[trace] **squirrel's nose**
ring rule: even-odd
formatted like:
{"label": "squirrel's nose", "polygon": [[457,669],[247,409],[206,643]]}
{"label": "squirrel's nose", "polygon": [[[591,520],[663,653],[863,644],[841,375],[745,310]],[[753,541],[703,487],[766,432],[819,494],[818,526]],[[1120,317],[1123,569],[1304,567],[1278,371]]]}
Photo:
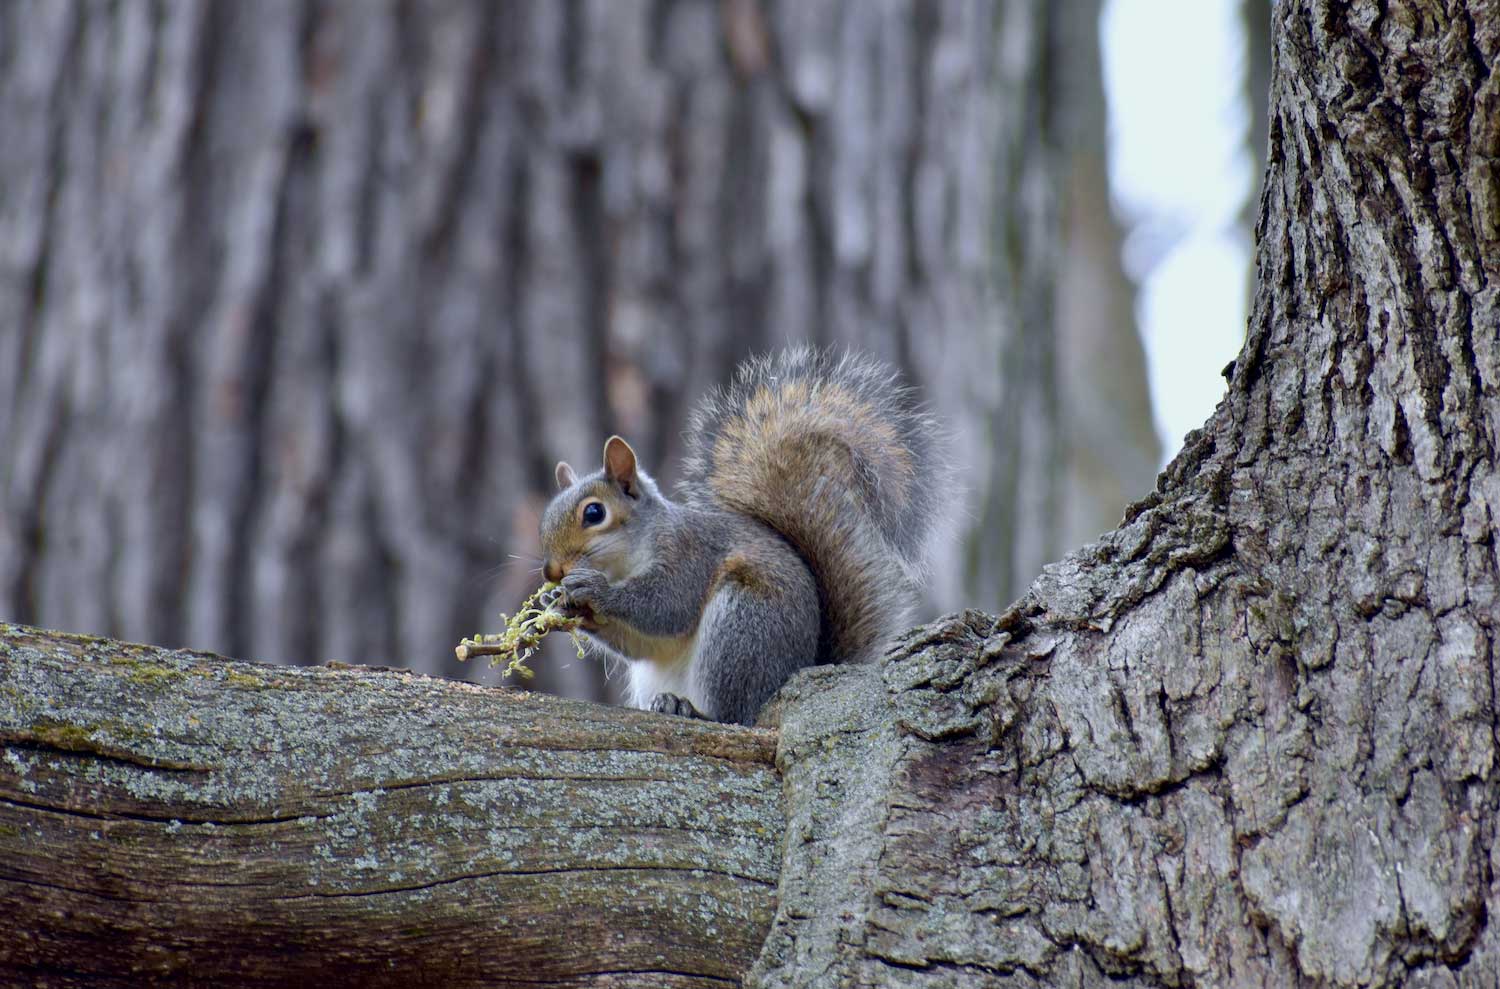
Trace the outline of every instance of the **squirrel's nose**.
{"label": "squirrel's nose", "polygon": [[549,559],[544,563],[544,575],[547,581],[555,583],[561,580],[564,574],[562,567],[553,560]]}

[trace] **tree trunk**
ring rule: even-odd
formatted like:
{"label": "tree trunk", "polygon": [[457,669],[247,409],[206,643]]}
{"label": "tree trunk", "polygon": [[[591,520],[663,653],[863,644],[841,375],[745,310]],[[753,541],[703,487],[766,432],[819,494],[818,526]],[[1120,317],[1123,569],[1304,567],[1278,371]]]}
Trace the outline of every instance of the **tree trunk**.
{"label": "tree trunk", "polygon": [[1258,212],[1269,139],[1269,99],[1272,55],[1271,48],[1272,0],[1240,0],[1239,17],[1244,36],[1243,55],[1243,90],[1247,115],[1244,146],[1252,164],[1253,181],[1241,215],[1245,227],[1253,230]]}
{"label": "tree trunk", "polygon": [[36,986],[179,985],[721,986],[735,982],[759,949],[772,912],[783,821],[770,732],[632,712],[385,671],[277,668],[0,624],[0,984]]}
{"label": "tree trunk", "polygon": [[[535,589],[536,524],[558,458],[589,462],[618,430],[670,481],[686,407],[746,353],[798,340],[859,347],[904,366],[949,425],[968,488],[954,551],[936,567],[933,605],[953,608],[965,592],[1008,601],[1063,544],[1059,491],[1100,487],[1114,518],[1139,479],[1069,481],[1051,309],[1060,237],[1057,118],[1075,89],[1062,88],[1076,47],[1055,43],[1058,13],[1044,0],[774,2],[602,0],[119,3],[18,0],[0,5],[0,221],[0,448],[0,616],[281,662],[376,661],[459,675],[448,648]],[[596,668],[550,661],[541,671],[555,689],[602,697]],[[1144,405],[1144,378],[1128,385],[1134,407]]]}
{"label": "tree trunk", "polygon": [[[1500,811],[1495,782],[1500,404],[1500,21],[1488,0],[1446,4],[1304,1],[1276,5],[1270,142],[1251,329],[1224,402],[1119,530],[1049,569],[999,621],[971,612],[926,630],[882,671],[842,671],[844,690],[872,698],[841,732],[861,747],[852,757],[805,743],[804,765],[785,757],[793,739],[819,728],[782,725],[790,833],[777,919],[752,981],[763,985],[1065,985],[1490,986],[1500,983],[1500,897],[1493,857]],[[810,785],[848,760],[892,786],[873,795]]]}

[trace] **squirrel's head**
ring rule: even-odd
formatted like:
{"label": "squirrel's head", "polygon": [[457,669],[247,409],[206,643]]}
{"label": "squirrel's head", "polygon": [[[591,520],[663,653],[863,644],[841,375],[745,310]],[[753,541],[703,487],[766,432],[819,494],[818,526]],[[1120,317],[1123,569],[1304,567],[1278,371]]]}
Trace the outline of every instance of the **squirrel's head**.
{"label": "squirrel's head", "polygon": [[614,580],[622,579],[649,565],[649,546],[635,536],[632,522],[638,523],[643,512],[650,512],[662,499],[655,483],[638,464],[634,450],[620,436],[611,436],[604,446],[602,469],[580,478],[566,462],[557,463],[555,475],[559,490],[546,509],[541,522],[541,543],[544,555],[544,576],[550,581],[557,581],[577,564],[600,570]]}

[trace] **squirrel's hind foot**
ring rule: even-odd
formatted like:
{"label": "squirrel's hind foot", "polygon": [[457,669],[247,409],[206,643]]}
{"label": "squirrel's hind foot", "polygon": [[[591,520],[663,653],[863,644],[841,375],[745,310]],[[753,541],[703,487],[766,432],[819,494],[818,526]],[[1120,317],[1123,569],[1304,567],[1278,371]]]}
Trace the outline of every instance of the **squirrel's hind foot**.
{"label": "squirrel's hind foot", "polygon": [[687,698],[675,694],[662,692],[655,695],[649,708],[653,712],[692,718],[707,719]]}

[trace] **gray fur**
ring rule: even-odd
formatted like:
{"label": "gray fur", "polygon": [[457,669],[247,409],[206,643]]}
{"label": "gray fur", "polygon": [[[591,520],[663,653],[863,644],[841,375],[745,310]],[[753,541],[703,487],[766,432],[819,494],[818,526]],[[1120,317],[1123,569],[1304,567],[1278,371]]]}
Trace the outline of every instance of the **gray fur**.
{"label": "gray fur", "polygon": [[819,642],[820,621],[817,593],[810,571],[798,560],[790,559],[782,581],[774,590],[749,588],[732,583],[725,584],[715,594],[705,614],[692,675],[708,706],[702,713],[713,720],[752,724],[759,710],[796,670],[815,663]]}
{"label": "gray fur", "polygon": [[[879,655],[908,620],[918,584],[925,574],[927,548],[940,510],[945,474],[940,462],[937,426],[889,366],[864,356],[835,354],[803,347],[745,361],[730,385],[707,396],[691,416],[681,492],[689,505],[714,505],[761,519],[787,538],[812,568],[825,615],[818,662],[866,661]],[[751,433],[761,441],[751,462],[725,458],[723,446],[735,455],[747,445],[738,439],[748,421],[763,424]],[[834,406],[853,397],[863,417],[879,426],[889,437],[864,429]],[[778,397],[797,396],[774,405],[782,431],[754,404],[766,391]],[[790,430],[786,422],[806,423]]]}

